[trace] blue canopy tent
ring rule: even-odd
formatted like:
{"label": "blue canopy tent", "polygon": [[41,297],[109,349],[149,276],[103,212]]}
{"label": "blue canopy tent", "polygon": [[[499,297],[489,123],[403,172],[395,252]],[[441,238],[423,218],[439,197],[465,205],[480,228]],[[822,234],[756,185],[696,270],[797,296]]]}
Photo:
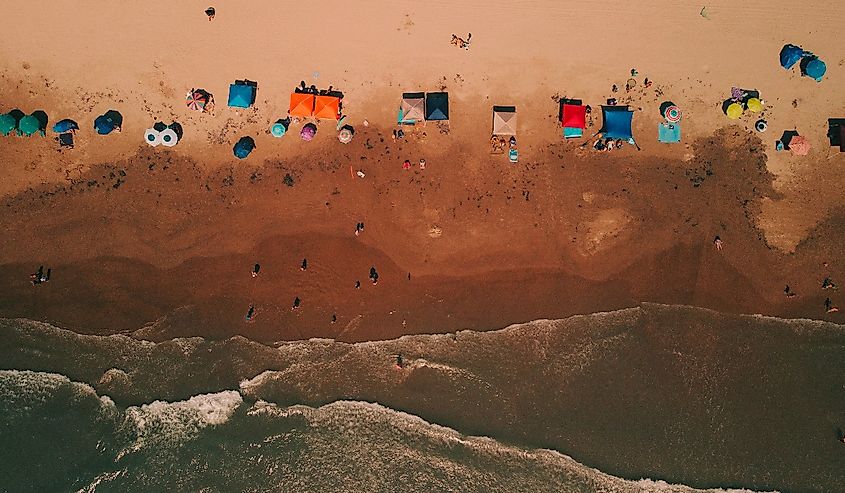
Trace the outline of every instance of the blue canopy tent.
{"label": "blue canopy tent", "polygon": [[603,134],[604,138],[626,140],[639,148],[634,139],[632,133],[632,125],[633,111],[626,106],[602,106],[603,118],[603,125],[598,133]]}
{"label": "blue canopy tent", "polygon": [[249,81],[237,81],[231,85],[230,83],[228,102],[228,107],[248,108],[254,104],[256,98],[257,84]]}
{"label": "blue canopy tent", "polygon": [[242,159],[246,158],[252,151],[256,146],[253,138],[247,136],[241,138],[235,145],[233,149],[233,153],[237,158]]}
{"label": "blue canopy tent", "polygon": [[448,93],[444,92],[426,93],[425,110],[425,120],[434,121],[444,121],[449,120],[449,116]]}

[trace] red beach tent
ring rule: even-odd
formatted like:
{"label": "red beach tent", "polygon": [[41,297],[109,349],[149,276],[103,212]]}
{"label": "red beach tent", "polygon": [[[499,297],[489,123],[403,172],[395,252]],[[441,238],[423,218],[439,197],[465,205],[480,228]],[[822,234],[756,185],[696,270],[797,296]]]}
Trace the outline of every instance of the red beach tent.
{"label": "red beach tent", "polygon": [[297,117],[311,117],[314,111],[315,96],[310,94],[300,93],[291,93],[289,115]]}
{"label": "red beach tent", "polygon": [[586,107],[582,105],[568,104],[565,103],[561,105],[561,115],[560,115],[562,127],[573,128],[579,128],[583,129],[586,128]]}

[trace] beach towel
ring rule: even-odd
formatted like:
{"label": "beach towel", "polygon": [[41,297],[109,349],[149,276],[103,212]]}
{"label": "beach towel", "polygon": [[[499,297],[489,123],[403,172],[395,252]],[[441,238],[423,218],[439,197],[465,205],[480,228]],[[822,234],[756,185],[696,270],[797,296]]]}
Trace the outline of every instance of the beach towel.
{"label": "beach towel", "polygon": [[681,130],[679,124],[661,123],[658,126],[658,138],[659,142],[666,143],[676,143],[680,142]]}
{"label": "beach towel", "polygon": [[563,127],[563,134],[564,138],[579,138],[583,136],[583,129],[579,128],[569,127]]}

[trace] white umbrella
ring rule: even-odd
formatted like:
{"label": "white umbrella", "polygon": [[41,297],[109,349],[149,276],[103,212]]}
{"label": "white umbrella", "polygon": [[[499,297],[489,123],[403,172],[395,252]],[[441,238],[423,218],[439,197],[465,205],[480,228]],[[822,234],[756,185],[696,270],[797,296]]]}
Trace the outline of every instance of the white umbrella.
{"label": "white umbrella", "polygon": [[178,136],[176,132],[171,128],[167,128],[161,132],[161,144],[170,147],[175,146],[178,142]]}
{"label": "white umbrella", "polygon": [[159,132],[153,128],[145,129],[145,142],[154,147],[162,143],[161,136],[160,132]]}

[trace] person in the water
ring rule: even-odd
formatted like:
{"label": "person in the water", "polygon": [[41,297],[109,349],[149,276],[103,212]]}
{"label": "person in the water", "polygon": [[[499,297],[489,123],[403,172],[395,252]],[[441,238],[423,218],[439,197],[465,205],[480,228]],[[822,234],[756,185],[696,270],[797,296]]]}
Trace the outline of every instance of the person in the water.
{"label": "person in the water", "polygon": [[254,305],[250,305],[246,314],[245,319],[248,322],[253,320],[255,312],[255,309]]}

